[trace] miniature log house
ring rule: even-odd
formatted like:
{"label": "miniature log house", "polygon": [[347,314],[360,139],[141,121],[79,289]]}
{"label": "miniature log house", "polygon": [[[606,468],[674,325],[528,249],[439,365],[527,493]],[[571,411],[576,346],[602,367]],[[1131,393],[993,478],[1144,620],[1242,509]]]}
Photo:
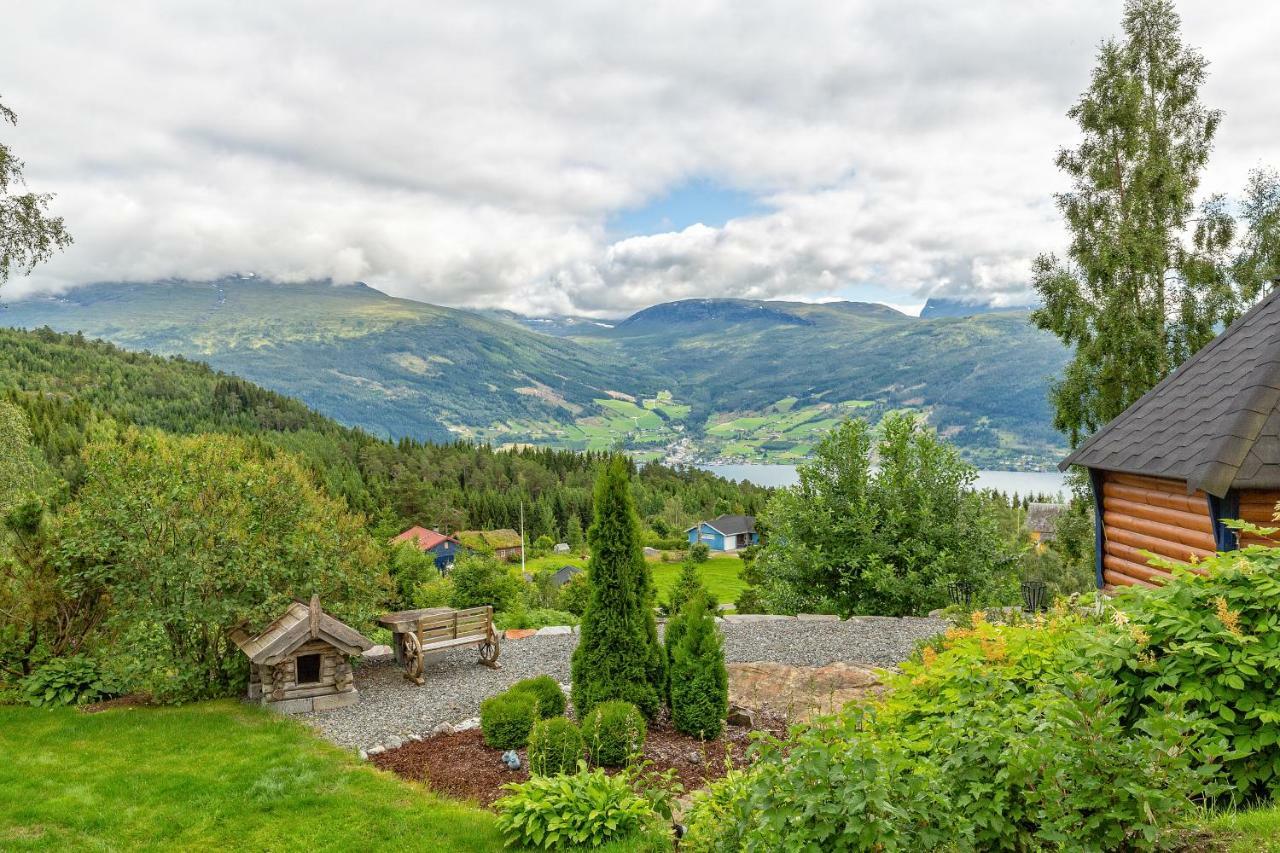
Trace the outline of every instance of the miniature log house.
{"label": "miniature log house", "polygon": [[296,713],[327,710],[352,705],[359,699],[348,657],[360,654],[375,645],[370,640],[322,610],[317,596],[313,596],[309,605],[296,601],[279,617],[257,635],[252,637],[241,628],[230,636],[251,661],[249,698],[259,700],[265,706],[284,713]]}
{"label": "miniature log house", "polygon": [[1146,552],[1184,563],[1249,544],[1276,544],[1269,540],[1240,536],[1222,522],[1235,518],[1270,527],[1280,496],[1280,292],[1278,288],[1072,453],[1060,466],[1081,465],[1089,469],[1097,514],[1096,577],[1099,588],[1159,585],[1170,573],[1150,565]]}

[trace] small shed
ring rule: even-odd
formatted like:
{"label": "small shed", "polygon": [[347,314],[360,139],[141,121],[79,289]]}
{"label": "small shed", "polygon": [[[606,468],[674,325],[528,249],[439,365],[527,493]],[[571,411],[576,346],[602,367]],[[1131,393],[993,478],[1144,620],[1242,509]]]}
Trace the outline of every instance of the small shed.
{"label": "small shed", "polygon": [[1280,290],[1275,290],[1065,459],[1060,467],[1079,465],[1089,468],[1097,515],[1096,576],[1099,587],[1161,584],[1170,574],[1149,564],[1145,551],[1186,563],[1247,544],[1275,544],[1238,536],[1223,521],[1236,518],[1270,527],[1280,494]]}
{"label": "small shed", "polygon": [[564,565],[551,576],[551,583],[553,587],[557,588],[561,587],[576,575],[582,574],[584,570],[578,566],[570,565]]}
{"label": "small shed", "polygon": [[1024,526],[1033,541],[1039,546],[1046,544],[1055,538],[1058,520],[1067,508],[1067,504],[1042,502],[1032,502],[1028,504]]}
{"label": "small shed", "polygon": [[322,610],[317,596],[313,596],[309,605],[295,600],[282,615],[254,637],[241,628],[233,632],[231,638],[250,660],[249,698],[260,702],[265,706],[284,713],[297,713],[327,710],[353,704],[359,699],[349,659],[373,647],[373,642]]}

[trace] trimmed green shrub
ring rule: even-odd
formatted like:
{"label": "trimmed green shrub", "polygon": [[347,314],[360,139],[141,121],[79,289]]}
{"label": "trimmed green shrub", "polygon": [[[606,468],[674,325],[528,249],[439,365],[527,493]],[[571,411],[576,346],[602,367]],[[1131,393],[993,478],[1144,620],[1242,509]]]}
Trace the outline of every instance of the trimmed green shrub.
{"label": "trimmed green shrub", "polygon": [[641,550],[639,524],[632,496],[628,460],[616,455],[602,469],[596,483],[593,502],[595,518],[588,535],[592,551],[587,575],[592,593],[580,628],[580,641],[572,656],[572,698],[576,710],[581,716],[602,702],[620,699],[634,704],[649,718],[662,706],[666,688],[665,655],[659,642],[653,610],[655,597],[650,573]]}
{"label": "trimmed green shrub", "polygon": [[584,740],[580,729],[575,723],[563,717],[558,716],[536,722],[529,737],[528,752],[528,764],[531,774],[548,776],[571,772],[576,768],[584,753]]}
{"label": "trimmed green shrub", "polygon": [[639,710],[630,703],[622,701],[608,701],[600,704],[585,716],[582,723],[582,731],[589,758],[594,765],[605,767],[621,767],[641,753],[647,734],[645,719]]}
{"label": "trimmed green shrub", "polygon": [[558,682],[552,677],[548,675],[542,675],[520,681],[511,687],[508,692],[523,692],[531,695],[535,698],[538,716],[544,719],[563,715],[566,708],[566,698]]}
{"label": "trimmed green shrub", "polygon": [[670,699],[673,725],[681,732],[706,740],[717,738],[723,729],[728,707],[728,688],[722,641],[711,613],[706,607],[705,600],[700,593],[688,600],[679,616],[680,629],[674,646],[669,646]]}
{"label": "trimmed green shrub", "polygon": [[515,749],[523,747],[528,743],[531,730],[537,718],[537,699],[532,693],[520,691],[508,691],[484,700],[481,704],[481,727],[485,742],[491,747],[501,749]]}
{"label": "trimmed green shrub", "polygon": [[96,661],[80,655],[51,659],[20,681],[21,694],[28,703],[35,706],[77,705],[99,701],[115,695],[117,691],[110,678],[102,672]]}
{"label": "trimmed green shrub", "polygon": [[583,765],[578,773],[553,776],[535,775],[525,782],[503,785],[510,793],[495,803],[499,814],[497,825],[507,838],[508,845],[522,844],[529,847],[548,849],[574,846],[596,847],[640,832],[647,823],[655,819],[655,812],[646,800],[632,790],[628,779],[624,774],[608,775],[599,769],[589,771]]}

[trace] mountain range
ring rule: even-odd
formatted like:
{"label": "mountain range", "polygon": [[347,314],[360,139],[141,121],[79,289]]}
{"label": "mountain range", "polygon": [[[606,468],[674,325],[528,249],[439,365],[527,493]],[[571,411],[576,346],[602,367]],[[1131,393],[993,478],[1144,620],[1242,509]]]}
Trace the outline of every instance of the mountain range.
{"label": "mountain range", "polygon": [[851,302],[811,303],[698,298],[652,306],[615,323],[576,317],[528,317],[505,311],[471,311],[394,298],[365,285],[293,284],[236,276],[210,282],[105,283],[0,303],[0,325],[76,331],[129,348],[197,359],[299,399],[326,415],[381,436],[544,444],[581,449],[623,446],[641,457],[685,461],[794,461],[805,457],[822,434],[850,414],[877,420],[890,409],[917,409],[978,465],[1029,469],[1049,463],[1061,452],[1062,438],[1052,430],[1046,384],[1065,364],[1067,353],[1054,338],[1029,326],[1025,313],[1015,311],[920,319],[879,304]]}

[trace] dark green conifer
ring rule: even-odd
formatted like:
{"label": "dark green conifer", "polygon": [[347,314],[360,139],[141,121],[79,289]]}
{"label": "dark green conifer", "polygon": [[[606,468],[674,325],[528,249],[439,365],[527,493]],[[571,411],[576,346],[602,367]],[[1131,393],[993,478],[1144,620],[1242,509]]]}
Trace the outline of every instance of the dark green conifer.
{"label": "dark green conifer", "polygon": [[[715,625],[714,618],[702,595],[698,594],[686,602],[677,619],[668,625],[668,646],[672,721],[679,731],[705,740],[718,737],[723,727],[728,705],[727,678],[721,637]],[[670,630],[677,627],[674,637]]]}
{"label": "dark green conifer", "polygon": [[637,706],[646,716],[653,717],[662,703],[665,680],[665,656],[659,644],[653,611],[654,595],[649,570],[643,558],[640,535],[625,460],[617,456],[604,467],[596,482],[594,497],[594,520],[587,533],[591,551],[587,574],[592,593],[580,627],[580,642],[572,657],[572,698],[577,715],[581,718],[600,702],[622,699]]}

